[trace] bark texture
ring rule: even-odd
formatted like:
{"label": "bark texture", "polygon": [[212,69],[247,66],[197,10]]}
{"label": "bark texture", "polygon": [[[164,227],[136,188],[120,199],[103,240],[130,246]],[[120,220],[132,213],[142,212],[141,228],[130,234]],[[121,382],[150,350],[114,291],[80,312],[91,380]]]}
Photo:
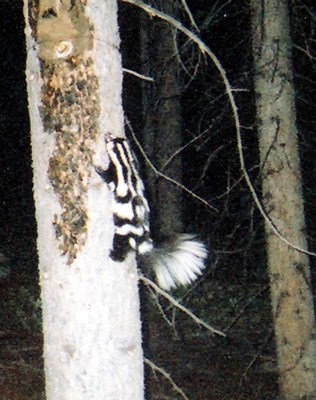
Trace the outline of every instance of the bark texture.
{"label": "bark texture", "polygon": [[25,0],[27,52],[27,78],[32,135],[32,146],[34,178],[34,193],[38,231],[38,245],[41,292],[42,292],[46,394],[48,400],[57,400],[143,399],[143,371],[137,273],[133,257],[120,264],[114,263],[108,258],[113,235],[113,223],[109,190],[95,171],[94,165],[106,166],[107,160],[104,142],[104,132],[123,135],[123,115],[121,103],[121,89],[122,75],[117,22],[117,5],[115,0],[56,1],[52,0]]}
{"label": "bark texture", "polygon": [[[295,113],[294,93],[291,64],[291,48],[287,2],[283,0],[267,0],[261,1],[251,0],[252,13],[253,49],[255,68],[255,86],[257,97],[257,114],[261,163],[263,202],[266,211],[272,222],[286,239],[300,248],[307,249],[305,232],[304,213]],[[275,328],[275,337],[277,351],[281,394],[287,399],[316,398],[316,350],[315,323],[308,256],[290,247],[274,234],[269,224],[266,224],[267,255],[270,279],[271,297]]]}

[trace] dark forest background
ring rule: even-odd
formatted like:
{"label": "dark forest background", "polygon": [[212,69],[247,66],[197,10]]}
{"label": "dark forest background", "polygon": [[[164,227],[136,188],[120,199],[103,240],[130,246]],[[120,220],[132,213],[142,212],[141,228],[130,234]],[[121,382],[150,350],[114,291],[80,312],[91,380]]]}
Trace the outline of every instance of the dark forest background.
{"label": "dark forest background", "polygon": [[[170,309],[165,309],[166,315],[177,318],[174,326],[163,323],[159,312],[153,319],[151,351],[157,363],[164,366],[193,399],[276,399],[276,372],[266,266],[263,222],[254,204],[240,170],[233,119],[220,77],[214,66],[200,55],[192,44],[183,52],[184,62],[193,71],[198,64],[194,79],[183,73],[184,89],[181,96],[184,143],[199,135],[199,139],[183,152],[183,184],[217,208],[218,212],[209,209],[187,194],[183,194],[183,225],[195,232],[208,244],[211,256],[207,271],[192,290],[176,293],[186,305],[209,323],[227,332],[228,339],[213,337]],[[0,363],[4,373],[0,381],[0,399],[41,399],[43,382],[41,352],[40,307],[37,279],[36,228],[32,193],[32,179],[30,137],[25,77],[26,54],[22,2],[0,0],[0,255]],[[233,87],[240,90],[235,92],[243,131],[244,153],[248,171],[259,194],[261,189],[258,174],[259,161],[256,132],[249,6],[247,1],[192,1],[188,4],[201,31],[199,35],[219,58]],[[310,248],[315,252],[316,230],[315,196],[316,110],[316,6],[314,1],[294,0],[290,3],[291,32],[293,43],[293,65],[295,82],[298,129],[305,201],[307,232]],[[143,12],[130,5],[119,3],[119,19],[123,67],[128,69],[141,72],[140,43],[140,29]],[[123,98],[125,113],[141,141],[144,121],[141,106],[142,81],[126,72],[124,76]],[[162,379],[148,376],[153,399],[162,399],[170,388]],[[316,276],[315,260],[311,259],[314,288]],[[188,26],[184,12],[179,19]],[[140,164],[144,166],[144,161],[139,154]],[[179,43],[185,43],[180,34]]]}

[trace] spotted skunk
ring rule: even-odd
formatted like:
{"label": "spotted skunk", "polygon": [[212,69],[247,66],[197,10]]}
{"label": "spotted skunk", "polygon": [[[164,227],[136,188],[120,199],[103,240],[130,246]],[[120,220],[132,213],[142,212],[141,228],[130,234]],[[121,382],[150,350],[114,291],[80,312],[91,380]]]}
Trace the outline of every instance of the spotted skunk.
{"label": "spotted skunk", "polygon": [[165,290],[169,290],[179,285],[188,285],[200,275],[205,267],[204,263],[207,256],[207,251],[204,244],[195,239],[194,235],[182,234],[163,244],[158,245],[151,239],[149,221],[149,207],[144,192],[144,184],[138,173],[134,156],[126,139],[113,136],[112,134],[106,134],[105,139],[109,160],[109,166],[105,170],[100,167],[95,167],[96,171],[108,185],[113,194],[112,203],[114,224],[115,228],[113,242],[110,257],[117,262],[123,262],[130,251],[135,251],[139,264],[151,266],[155,273],[159,286]]}

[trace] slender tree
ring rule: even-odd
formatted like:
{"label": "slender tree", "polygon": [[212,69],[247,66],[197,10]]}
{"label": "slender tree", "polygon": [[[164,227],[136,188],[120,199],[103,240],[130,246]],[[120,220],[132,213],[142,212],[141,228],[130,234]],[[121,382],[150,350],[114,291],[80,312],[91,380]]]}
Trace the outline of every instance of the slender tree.
{"label": "slender tree", "polygon": [[[148,22],[148,17],[145,13],[142,18],[141,37],[142,67],[145,74],[153,78],[153,83],[143,82],[143,104],[144,126],[143,142],[147,153],[157,169],[178,182],[182,181],[181,155],[176,155],[182,144],[182,123],[180,99],[181,95],[181,84],[176,42],[176,31],[168,22],[158,20]],[[154,217],[151,222],[153,234],[160,239],[174,233],[182,232],[181,203],[181,192],[176,186],[162,177],[157,177],[148,166],[147,172],[148,178],[148,187],[150,192],[152,213]],[[167,14],[175,17],[179,14],[178,3],[167,0],[160,0],[154,5]]]}
{"label": "slender tree", "polygon": [[[255,88],[257,96],[257,113],[261,167],[263,204],[271,223],[266,223],[267,255],[270,279],[271,297],[275,328],[275,333],[281,394],[287,399],[316,398],[316,355],[315,324],[310,277],[309,260],[306,254],[293,248],[287,241],[302,249],[307,249],[305,232],[304,213],[295,114],[294,91],[291,64],[291,45],[289,31],[288,7],[286,0],[267,0],[261,1],[251,0],[252,15],[253,49],[255,68]],[[272,229],[272,223],[285,240],[281,240]]]}
{"label": "slender tree", "polygon": [[[159,19],[153,20],[144,12],[141,17],[142,23],[140,29],[142,70],[145,75],[153,78],[153,82],[144,81],[142,85],[142,92],[143,118],[144,124],[142,142],[149,157],[158,170],[179,182],[182,180],[181,155],[176,155],[182,143],[180,94],[179,65],[176,50],[176,30],[168,23]],[[180,190],[173,184],[162,177],[158,177],[148,165],[145,173],[152,214],[151,223],[153,233],[157,239],[163,239],[171,235],[182,231],[181,200],[182,195]],[[156,329],[158,325],[156,312],[151,301],[146,301],[143,310],[143,316],[146,322],[144,333],[145,349],[145,355],[152,359],[156,359],[161,345],[157,339]],[[177,4],[168,0],[161,0],[148,3],[171,15],[177,13]],[[154,383],[157,379],[151,379],[152,375],[148,373],[146,388],[148,397],[152,397],[157,389]],[[173,159],[169,158],[175,155]]]}
{"label": "slender tree", "polygon": [[95,166],[106,164],[104,133],[110,132],[119,136],[123,134],[123,116],[121,104],[121,88],[122,74],[116,13],[117,5],[115,0],[25,0],[26,35],[27,41],[27,78],[32,137],[32,145],[39,260],[40,280],[42,294],[46,390],[47,400],[114,399],[143,399],[143,370],[136,266],[132,256],[125,262],[116,265],[108,256],[113,236],[113,225],[109,190],[95,170]]}

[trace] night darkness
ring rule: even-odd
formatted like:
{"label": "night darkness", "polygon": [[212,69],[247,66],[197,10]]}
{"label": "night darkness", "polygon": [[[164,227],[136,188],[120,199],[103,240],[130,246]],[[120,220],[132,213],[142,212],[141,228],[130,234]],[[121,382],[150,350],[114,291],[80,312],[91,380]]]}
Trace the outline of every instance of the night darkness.
{"label": "night darkness", "polygon": [[30,137],[25,76],[24,74],[26,58],[26,52],[24,40],[24,21],[21,7],[8,2],[0,2],[0,8],[1,25],[0,32],[1,69],[0,82],[0,101],[1,113],[0,122],[1,126],[0,147],[1,154],[0,159],[1,203],[1,228],[0,233],[1,247],[0,251],[8,257],[13,270],[20,268],[20,272],[33,273],[36,264],[32,263],[36,257],[35,240],[36,230],[34,216],[34,209],[32,197],[32,181]]}

